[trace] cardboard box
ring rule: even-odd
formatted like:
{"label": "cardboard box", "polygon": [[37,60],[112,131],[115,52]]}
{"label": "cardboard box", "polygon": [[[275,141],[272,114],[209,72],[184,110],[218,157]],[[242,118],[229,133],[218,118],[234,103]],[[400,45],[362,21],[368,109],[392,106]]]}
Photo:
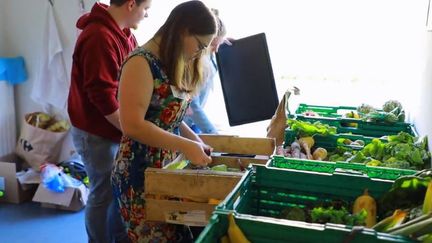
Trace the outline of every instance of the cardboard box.
{"label": "cardboard box", "polygon": [[49,190],[40,184],[37,189],[32,201],[40,202],[42,207],[45,207],[58,209],[72,211],[78,211],[82,209],[86,204],[88,196],[88,188],[83,184],[77,187],[65,187],[65,192],[56,192]]}
{"label": "cardboard box", "polygon": [[[208,222],[209,218],[218,202],[224,200],[238,182],[243,174],[239,172],[225,172],[206,170],[169,170],[163,169],[147,168],[145,174],[146,214],[147,220],[158,221],[195,226],[205,226]],[[263,164],[267,163],[275,148],[275,143],[274,139],[262,138],[247,138],[234,136],[216,135],[200,135],[203,141],[213,147],[212,159],[213,161],[212,165],[225,164],[229,167],[234,168],[246,167],[251,163],[256,163]]]}
{"label": "cardboard box", "polygon": [[8,154],[0,157],[0,177],[3,178],[4,185],[4,196],[0,198],[0,202],[16,203],[16,204],[31,200],[31,199],[34,194],[37,187],[37,184],[30,185],[26,184],[25,185],[20,183],[17,177],[17,172],[21,171],[25,167],[22,161],[14,154]]}

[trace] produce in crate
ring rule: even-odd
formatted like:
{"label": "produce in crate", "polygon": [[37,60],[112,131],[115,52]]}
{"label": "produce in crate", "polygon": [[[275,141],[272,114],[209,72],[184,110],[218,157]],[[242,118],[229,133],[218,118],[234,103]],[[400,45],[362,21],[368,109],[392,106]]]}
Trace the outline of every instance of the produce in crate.
{"label": "produce in crate", "polygon": [[399,208],[394,211],[392,215],[387,217],[374,226],[375,230],[397,235],[408,236],[414,239],[418,239],[427,238],[432,231],[432,171],[428,170],[429,171],[423,171],[414,176],[410,176],[402,177],[396,180],[389,192],[385,194],[382,200],[380,200],[380,207],[386,215],[394,208]]}
{"label": "produce in crate", "polygon": [[428,188],[425,195],[424,200],[422,207],[422,214],[397,227],[394,227],[387,231],[388,233],[397,235],[408,236],[414,239],[422,240],[422,242],[427,242],[428,238],[429,238],[432,231],[432,189],[432,181],[429,181]]}
{"label": "produce in crate", "polygon": [[228,228],[228,234],[230,241],[230,242],[241,243],[247,243],[251,242],[249,241],[241,230],[236,223],[234,217],[232,213],[231,212],[228,216],[229,225]]}
{"label": "produce in crate", "polygon": [[326,159],[327,158],[327,154],[328,154],[326,149],[318,147],[318,148],[315,149],[313,153],[313,159],[316,160],[322,161]]}
{"label": "produce in crate", "polygon": [[288,119],[287,121],[287,125],[293,130],[297,131],[300,137],[313,136],[311,135],[319,134],[323,135],[336,134],[337,132],[337,128],[333,126],[330,126],[326,124],[323,124],[319,122],[311,123],[306,121],[302,121],[298,120]]}
{"label": "produce in crate", "polygon": [[306,158],[309,159],[313,159],[311,152],[311,150],[314,144],[314,139],[311,137],[302,137],[298,140],[300,145],[304,150],[306,154]]}
{"label": "produce in crate", "polygon": [[399,177],[393,184],[391,188],[378,202],[379,209],[386,217],[397,209],[411,209],[417,207],[423,203],[425,198],[426,192],[429,184],[432,179],[432,173],[430,173],[430,170],[425,170],[414,175]]}
{"label": "produce in crate", "polygon": [[366,210],[367,214],[365,222],[367,227],[371,228],[372,227],[376,224],[376,214],[377,208],[375,199],[370,196],[368,192],[368,189],[365,189],[362,195],[357,198],[354,203],[353,208],[353,214],[355,214],[359,213],[363,210]]}
{"label": "produce in crate", "polygon": [[[401,132],[396,135],[391,135],[384,138],[373,138],[362,137],[362,139],[354,140],[355,135],[345,135],[351,137],[354,141],[348,138],[343,137],[344,134],[334,135],[328,135],[335,138],[336,147],[331,150],[327,150],[327,156],[323,160],[321,155],[319,159],[311,157],[314,160],[318,160],[338,162],[359,163],[367,165],[402,169],[419,170],[430,167],[431,156],[428,150],[428,142],[427,137],[415,137],[405,132]],[[307,156],[308,150],[303,146],[297,146],[304,138],[302,134],[306,134],[303,126],[296,126],[291,131],[286,133],[289,138],[295,141],[291,144],[284,144],[285,148],[277,148],[277,155],[282,155],[286,157],[303,159],[305,157],[311,159]],[[324,139],[328,136],[324,136],[308,132],[307,140],[321,139]],[[310,153],[314,154],[316,150],[321,151],[326,148],[323,148],[316,145],[310,149]],[[314,144],[320,144],[318,140]]]}
{"label": "produce in crate", "polygon": [[311,212],[311,223],[319,223],[323,224],[328,223],[343,224],[351,226],[363,226],[367,217],[367,213],[364,209],[357,213],[349,213],[346,207],[339,205],[335,204],[335,206],[325,207],[320,206],[318,207],[314,207]]}
{"label": "produce in crate", "polygon": [[280,218],[291,220],[303,221],[307,221],[307,212],[303,209],[299,207],[289,207],[291,208],[286,208],[282,210],[280,214]]}
{"label": "produce in crate", "polygon": [[[358,113],[353,111],[351,111],[346,113],[345,112],[344,117],[349,118],[356,119],[360,119],[360,117]],[[356,123],[347,123],[345,124],[341,124],[348,127],[358,127],[358,124]]]}
{"label": "produce in crate", "polygon": [[228,235],[225,235],[221,237],[220,242],[221,243],[230,243],[230,239],[229,239]]}
{"label": "produce in crate", "polygon": [[331,203],[325,202],[319,204],[312,207],[288,207],[284,209],[280,212],[279,218],[313,223],[318,223],[323,224],[327,223],[342,224],[353,226],[363,226],[366,222],[367,212],[365,209],[361,209],[356,212],[350,213],[347,208],[349,204],[340,200],[333,200]]}
{"label": "produce in crate", "polygon": [[375,230],[379,232],[386,232],[393,228],[394,228],[402,224],[402,222],[406,219],[407,215],[407,214],[405,211],[398,209],[394,211],[393,215],[387,217],[376,224],[373,228]]}
{"label": "produce in crate", "polygon": [[423,214],[427,214],[432,212],[432,180],[431,180],[428,185],[428,187],[425,196],[423,206]]}

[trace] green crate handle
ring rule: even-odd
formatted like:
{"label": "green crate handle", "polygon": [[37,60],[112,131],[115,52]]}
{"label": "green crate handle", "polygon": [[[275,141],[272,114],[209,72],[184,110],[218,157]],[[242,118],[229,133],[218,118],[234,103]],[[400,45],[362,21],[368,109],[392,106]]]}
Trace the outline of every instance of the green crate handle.
{"label": "green crate handle", "polygon": [[313,105],[308,105],[303,103],[302,102],[296,110],[296,114],[301,114],[300,111],[301,110],[310,110],[314,111],[314,109],[317,110],[321,110],[318,112],[337,113],[338,110],[357,110],[357,107],[347,106],[331,106]]}
{"label": "green crate handle", "polygon": [[244,183],[249,180],[249,179],[253,174],[252,172],[254,168],[250,164],[249,166],[240,180],[234,188],[220,204],[216,206],[216,210],[220,209],[221,210],[233,210],[234,208],[234,204],[238,197],[240,196],[243,186]]}
{"label": "green crate handle", "polygon": [[[413,170],[392,168],[382,167],[375,167],[357,163],[337,162],[328,162],[309,160],[300,159],[292,158],[286,158],[283,156],[274,155],[265,166],[272,168],[276,168],[290,170],[294,170],[315,171],[315,172],[332,174],[337,173],[337,174],[356,175],[364,175],[370,178],[379,179],[391,180],[395,180],[402,176],[415,174],[417,171]],[[281,166],[285,161],[291,162],[298,165],[293,168],[288,168]],[[344,171],[338,171],[338,169],[342,170]]]}

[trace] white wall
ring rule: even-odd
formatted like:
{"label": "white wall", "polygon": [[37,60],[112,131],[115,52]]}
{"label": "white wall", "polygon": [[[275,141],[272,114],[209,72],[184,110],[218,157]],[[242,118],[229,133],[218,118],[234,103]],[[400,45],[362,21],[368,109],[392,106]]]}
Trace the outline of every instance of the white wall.
{"label": "white wall", "polygon": [[6,7],[6,2],[2,1],[0,1],[0,56],[5,56],[6,54],[5,41],[6,37],[5,28],[5,14],[4,14]]}
{"label": "white wall", "polygon": [[[17,121],[20,122],[24,114],[30,112],[39,110],[42,108],[30,98],[31,89],[38,71],[41,52],[43,32],[49,4],[49,0],[34,0],[30,1],[24,0],[1,0],[7,5],[3,8],[5,23],[5,32],[7,35],[6,44],[3,48],[7,49],[7,55],[12,56],[17,56],[21,55],[25,58],[28,75],[28,79],[24,84],[16,86],[15,94],[17,113]],[[79,0],[53,0],[54,6],[54,13],[57,23],[64,50],[64,60],[67,68],[68,76],[70,76],[70,71],[72,58],[72,54],[77,34],[75,26],[76,21],[81,14],[79,8]],[[86,11],[90,9],[95,0],[85,0]],[[28,9],[24,13],[23,9]]]}
{"label": "white wall", "polygon": [[[430,151],[432,148],[431,144],[432,140],[432,77],[432,32],[427,32],[426,45],[425,49],[426,57],[423,75],[421,84],[418,91],[419,104],[416,110],[414,122],[416,126],[418,132],[422,135],[427,135],[429,140],[429,147]],[[410,94],[413,99],[418,96],[414,94]]]}
{"label": "white wall", "polygon": [[[34,81],[37,75],[40,62],[41,48],[43,44],[43,39],[44,27],[48,11],[49,4],[49,0],[0,0],[0,55],[7,56],[23,56],[25,60],[28,74],[28,81],[15,87],[15,96],[17,131],[20,131],[21,124],[25,113],[27,113],[41,110],[41,106],[33,101],[30,96]],[[81,13],[79,6],[79,0],[52,0],[54,4],[54,15],[57,21],[57,25],[64,51],[63,55],[69,78],[72,60],[72,55],[77,35],[75,24]],[[67,157],[71,147],[71,141],[69,136],[66,140],[62,158]],[[88,12],[97,0],[85,0],[85,10]],[[65,115],[67,111],[62,111]]]}

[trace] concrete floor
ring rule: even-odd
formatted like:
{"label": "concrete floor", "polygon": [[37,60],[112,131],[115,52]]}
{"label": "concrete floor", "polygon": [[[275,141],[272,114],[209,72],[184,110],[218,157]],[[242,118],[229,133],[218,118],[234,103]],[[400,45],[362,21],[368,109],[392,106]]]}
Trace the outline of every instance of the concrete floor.
{"label": "concrete floor", "polygon": [[87,237],[84,224],[84,210],[77,212],[72,212],[55,209],[46,208],[42,208],[39,203],[31,202],[27,202],[22,204],[16,204],[0,203],[0,242],[5,243],[27,243],[31,242],[36,243],[83,243],[87,242]]}

